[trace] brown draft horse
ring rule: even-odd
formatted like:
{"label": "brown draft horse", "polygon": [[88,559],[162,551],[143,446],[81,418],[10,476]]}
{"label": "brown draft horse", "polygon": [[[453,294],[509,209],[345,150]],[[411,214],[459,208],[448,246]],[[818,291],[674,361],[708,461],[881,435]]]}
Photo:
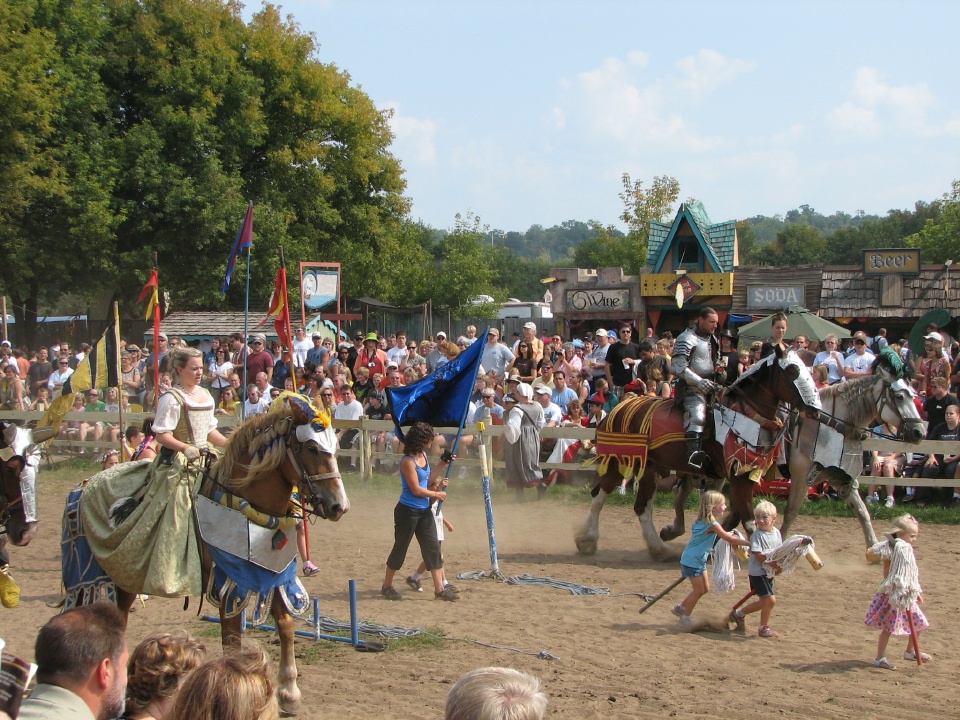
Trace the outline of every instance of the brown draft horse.
{"label": "brown draft horse", "polygon": [[0,566],[7,565],[7,560],[4,545],[7,539],[17,546],[24,546],[28,544],[36,523],[27,523],[22,500],[20,476],[24,468],[24,460],[22,456],[12,455],[7,459],[0,461]]}
{"label": "brown draft horse", "polygon": [[[623,402],[655,402],[649,439],[646,445],[646,462],[639,480],[634,510],[640,521],[642,532],[651,556],[658,561],[674,560],[676,555],[663,541],[681,535],[684,527],[684,504],[693,484],[682,478],[676,497],[674,523],[658,534],[653,523],[651,500],[656,490],[655,476],[675,472],[681,476],[691,473],[684,436],[683,411],[673,400],[637,398]],[[768,418],[774,418],[782,402],[815,414],[820,405],[813,378],[796,353],[777,351],[758,362],[724,393],[720,403],[750,417],[756,414]],[[721,469],[708,474],[709,485],[719,488],[725,479],[730,481],[730,512],[723,523],[730,530],[742,521],[750,532],[753,524],[752,501],[754,483],[746,473],[734,474],[725,470],[725,452],[721,444],[712,439],[703,444],[711,459],[712,467]],[[601,473],[587,517],[575,532],[575,540],[579,553],[587,555],[595,553],[599,539],[599,517],[607,497],[621,484],[622,474],[617,457],[611,457],[605,472]],[[637,443],[641,413],[635,413],[631,428],[607,428],[609,416],[601,423],[597,433],[606,430],[622,435],[626,444]]]}
{"label": "brown draft horse", "polygon": [[[276,520],[288,517],[293,488],[297,486],[304,510],[327,520],[338,521],[349,509],[349,502],[342,483],[335,456],[337,441],[328,416],[316,414],[309,404],[291,395],[289,406],[250,418],[230,435],[222,456],[202,479],[198,494],[211,499],[218,491],[233,495],[248,503],[249,511]],[[283,711],[293,713],[299,710],[301,693],[297,683],[298,672],[294,652],[295,621],[280,586],[271,591],[269,609],[274,618],[280,642],[280,659],[278,671],[278,700]],[[256,604],[255,593],[227,608],[225,602],[219,603],[222,643],[225,651],[241,647],[241,609],[248,604]],[[116,587],[117,606],[127,614],[137,595],[136,590]],[[205,596],[210,599],[211,552],[201,539]],[[296,583],[296,558],[294,549],[293,578]],[[301,597],[302,604],[306,606],[307,598]],[[88,602],[96,598],[85,597]]]}

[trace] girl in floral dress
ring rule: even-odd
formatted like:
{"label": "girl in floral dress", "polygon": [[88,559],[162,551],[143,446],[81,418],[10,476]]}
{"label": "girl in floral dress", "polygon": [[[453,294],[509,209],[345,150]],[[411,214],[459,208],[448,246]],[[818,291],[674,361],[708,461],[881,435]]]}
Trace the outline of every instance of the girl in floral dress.
{"label": "girl in floral dress", "polygon": [[[884,577],[866,615],[865,624],[880,630],[877,653],[874,663],[876,667],[892,670],[896,667],[886,658],[886,648],[891,635],[908,637],[907,647],[903,656],[905,660],[917,661],[912,631],[917,633],[928,628],[929,624],[919,606],[923,603],[917,568],[913,550],[919,531],[918,521],[910,515],[902,515],[895,520],[893,526],[885,535],[885,539],[867,550],[867,559],[871,561],[883,560]],[[930,660],[930,655],[921,652],[920,659],[923,663]]]}

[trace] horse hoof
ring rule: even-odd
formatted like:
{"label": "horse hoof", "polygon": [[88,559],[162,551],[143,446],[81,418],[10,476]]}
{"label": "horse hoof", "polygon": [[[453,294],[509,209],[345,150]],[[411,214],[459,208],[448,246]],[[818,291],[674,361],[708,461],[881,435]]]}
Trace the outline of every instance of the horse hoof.
{"label": "horse hoof", "polygon": [[295,698],[289,697],[282,693],[278,693],[278,703],[282,713],[287,714],[295,715],[300,712],[302,705],[301,699],[299,696]]}
{"label": "horse hoof", "polygon": [[597,548],[597,541],[590,539],[578,539],[576,543],[578,551],[581,555],[595,555]]}
{"label": "horse hoof", "polygon": [[678,537],[683,533],[676,531],[671,524],[670,526],[664,526],[659,533],[661,540],[665,541],[669,541],[674,539]]}

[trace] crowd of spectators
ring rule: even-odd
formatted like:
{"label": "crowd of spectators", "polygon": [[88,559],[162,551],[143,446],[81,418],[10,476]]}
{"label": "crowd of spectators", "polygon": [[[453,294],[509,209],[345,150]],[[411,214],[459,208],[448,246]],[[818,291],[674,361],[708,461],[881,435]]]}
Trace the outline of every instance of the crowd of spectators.
{"label": "crowd of spectators", "polygon": [[[629,323],[579,336],[541,333],[531,320],[508,340],[494,326],[485,338],[478,338],[474,325],[454,340],[441,330],[434,337],[417,340],[400,331],[384,336],[356,331],[348,342],[296,327],[290,364],[279,342],[268,343],[265,335],[236,333],[210,340],[205,350],[203,383],[217,401],[217,415],[248,416],[266,411],[283,389],[301,392],[336,419],[357,420],[364,416],[390,420],[384,390],[414,383],[450,361],[475,341],[485,342],[469,418],[479,418],[489,411],[494,424],[503,422],[505,399],[520,382],[530,384],[544,412],[544,427],[599,421],[627,391],[669,399],[673,393],[670,370],[674,338],[668,331],[655,338],[651,329],[640,339]],[[821,388],[870,374],[876,353],[888,346],[910,363],[930,437],[951,435],[944,418],[945,405],[955,403],[960,381],[960,344],[932,325],[917,356],[910,353],[906,339],[892,344],[881,327],[874,336],[860,331],[843,341],[829,334],[818,343],[803,335],[783,338],[810,368]],[[27,352],[4,341],[0,348],[0,409],[46,410],[90,348],[85,342],[75,350],[65,341]],[[185,344],[181,338],[160,332],[157,349],[149,339],[143,349],[128,341],[121,344],[121,388],[108,389],[102,399],[96,389],[76,404],[75,410],[124,408],[151,411],[155,400],[154,353],[159,357],[161,389],[171,381],[164,362],[170,350]],[[719,334],[719,384],[729,385],[762,356],[764,342],[739,343],[727,329]],[[943,477],[956,470],[947,457],[911,455],[899,463],[884,462],[875,472]],[[117,443],[124,429],[103,423],[72,420],[61,426],[61,438]],[[398,450],[399,442],[392,432],[377,435],[375,449]],[[352,429],[340,433],[341,448],[354,446],[359,433]],[[908,490],[904,501],[929,502],[933,493],[922,489],[918,494]],[[543,445],[543,459],[550,455],[554,444],[550,439]],[[869,502],[880,499],[872,489],[867,495]],[[867,459],[867,472],[874,472],[873,458]],[[948,501],[960,503],[960,489]],[[896,502],[888,491],[884,503]]]}

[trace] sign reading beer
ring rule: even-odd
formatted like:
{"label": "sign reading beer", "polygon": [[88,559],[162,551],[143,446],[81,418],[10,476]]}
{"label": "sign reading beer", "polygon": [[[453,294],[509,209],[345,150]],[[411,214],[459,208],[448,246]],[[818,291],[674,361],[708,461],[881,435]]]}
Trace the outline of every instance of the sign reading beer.
{"label": "sign reading beer", "polygon": [[568,290],[566,296],[566,307],[568,311],[587,312],[591,311],[618,310],[629,308],[629,289],[594,289],[585,290]]}
{"label": "sign reading beer", "polygon": [[863,249],[863,274],[919,274],[921,266],[920,249],[912,248],[899,248],[895,249]]}
{"label": "sign reading beer", "polygon": [[790,306],[804,306],[805,287],[802,283],[797,285],[747,285],[747,308],[786,308]]}

